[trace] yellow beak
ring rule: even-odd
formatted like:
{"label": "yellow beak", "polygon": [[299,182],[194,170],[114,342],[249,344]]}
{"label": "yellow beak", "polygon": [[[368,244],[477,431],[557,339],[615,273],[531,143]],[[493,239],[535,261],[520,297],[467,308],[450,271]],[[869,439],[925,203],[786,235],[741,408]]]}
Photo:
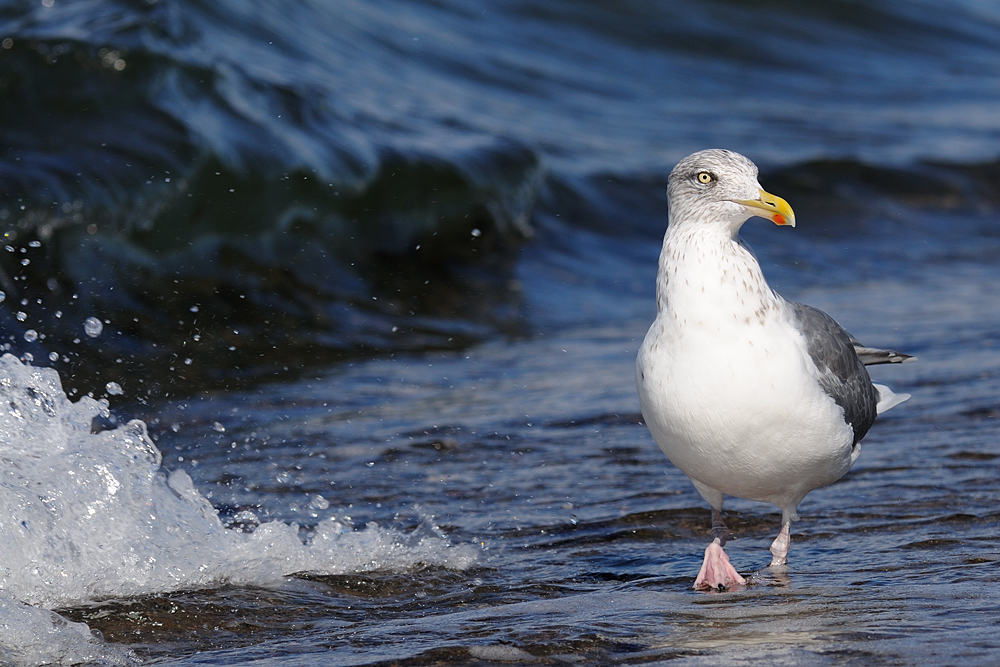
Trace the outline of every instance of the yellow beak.
{"label": "yellow beak", "polygon": [[752,209],[754,215],[768,219],[779,225],[795,226],[795,220],[794,213],[789,204],[783,199],[760,189],[759,199],[751,200],[737,200],[736,202]]}

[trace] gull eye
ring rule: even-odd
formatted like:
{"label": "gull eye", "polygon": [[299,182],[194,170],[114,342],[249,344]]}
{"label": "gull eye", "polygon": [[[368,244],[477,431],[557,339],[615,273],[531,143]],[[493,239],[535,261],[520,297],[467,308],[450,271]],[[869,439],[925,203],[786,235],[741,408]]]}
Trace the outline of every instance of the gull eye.
{"label": "gull eye", "polygon": [[717,179],[715,179],[714,175],[709,172],[705,171],[701,171],[696,174],[697,181],[703,184],[707,184],[712,182]]}

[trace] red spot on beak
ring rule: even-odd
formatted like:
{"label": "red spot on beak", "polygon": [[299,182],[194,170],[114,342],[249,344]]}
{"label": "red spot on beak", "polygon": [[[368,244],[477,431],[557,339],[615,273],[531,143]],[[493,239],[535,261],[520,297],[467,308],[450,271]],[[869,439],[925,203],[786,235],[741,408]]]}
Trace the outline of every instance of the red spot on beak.
{"label": "red spot on beak", "polygon": [[780,214],[776,213],[775,212],[773,220],[777,225],[783,225],[787,224],[785,217]]}

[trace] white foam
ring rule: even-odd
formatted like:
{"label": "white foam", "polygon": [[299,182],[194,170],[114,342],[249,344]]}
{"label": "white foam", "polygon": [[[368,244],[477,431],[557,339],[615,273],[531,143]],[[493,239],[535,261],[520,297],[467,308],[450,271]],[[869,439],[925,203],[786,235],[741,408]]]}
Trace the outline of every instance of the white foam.
{"label": "white foam", "polygon": [[54,612],[24,604],[0,591],[0,616],[2,623],[0,630],[0,662],[4,664],[27,665],[76,664],[93,663],[127,665],[139,664],[134,655],[126,649],[106,644],[84,624],[69,621]]}
{"label": "white foam", "polygon": [[[0,643],[19,664],[72,663],[97,645],[85,626],[65,622],[58,631],[70,649],[52,649],[53,615],[47,609],[104,599],[226,584],[267,585],[295,573],[337,574],[384,569],[401,570],[423,563],[462,569],[474,562],[477,551],[470,545],[450,545],[446,539],[426,529],[409,534],[371,524],[359,531],[332,520],[321,521],[304,542],[297,524],[265,523],[249,534],[225,528],[215,510],[182,469],[168,474],[160,468],[161,456],[140,421],[97,433],[90,433],[94,417],[106,412],[105,406],[87,396],[74,403],[66,397],[56,371],[25,366],[10,354],[0,358],[0,597]],[[112,653],[102,659],[120,663],[128,658]]]}

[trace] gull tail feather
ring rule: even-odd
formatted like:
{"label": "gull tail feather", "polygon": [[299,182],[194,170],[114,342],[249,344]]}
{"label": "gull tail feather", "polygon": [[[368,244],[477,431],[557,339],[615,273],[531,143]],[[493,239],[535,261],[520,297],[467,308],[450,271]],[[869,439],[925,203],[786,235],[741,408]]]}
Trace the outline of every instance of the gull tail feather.
{"label": "gull tail feather", "polygon": [[876,406],[877,414],[881,414],[886,411],[907,400],[911,397],[911,394],[905,393],[897,394],[884,385],[873,383],[879,395],[879,399]]}

